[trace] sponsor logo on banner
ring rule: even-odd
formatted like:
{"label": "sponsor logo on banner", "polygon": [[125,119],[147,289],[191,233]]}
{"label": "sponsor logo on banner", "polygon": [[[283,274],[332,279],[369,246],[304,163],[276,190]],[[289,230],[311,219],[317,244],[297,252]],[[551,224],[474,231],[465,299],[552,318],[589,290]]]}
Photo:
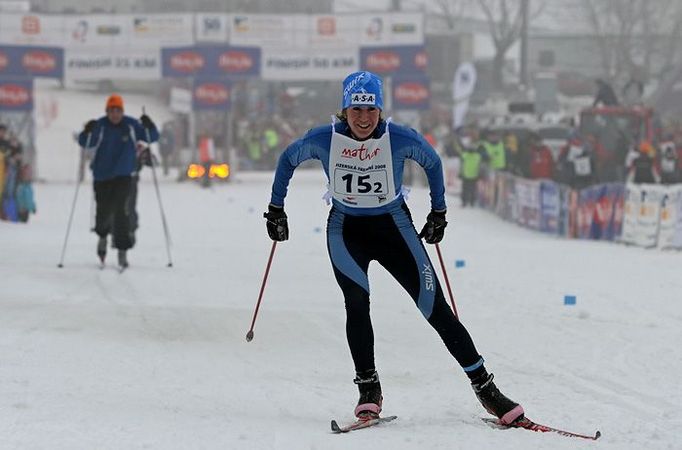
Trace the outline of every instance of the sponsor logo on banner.
{"label": "sponsor logo on banner", "polygon": [[0,53],[0,71],[4,70],[9,64],[9,59],[5,53],[1,52]]}
{"label": "sponsor logo on banner", "polygon": [[195,98],[202,103],[210,105],[217,105],[226,103],[229,99],[229,91],[223,84],[217,83],[205,83],[195,87]]}
{"label": "sponsor logo on banner", "polygon": [[430,94],[428,89],[423,84],[416,82],[403,82],[395,86],[394,91],[396,100],[409,105],[422,103],[428,99]]}
{"label": "sponsor logo on banner", "polygon": [[89,27],[87,20],[79,20],[76,24],[71,34],[74,41],[79,42],[85,42],[87,35]]}
{"label": "sponsor logo on banner", "polygon": [[96,27],[96,32],[98,35],[111,36],[119,35],[121,33],[121,29],[120,26],[114,25],[101,25]]}
{"label": "sponsor logo on banner", "polygon": [[415,33],[416,29],[416,27],[414,23],[394,23],[391,28],[392,32],[397,34],[404,33]]}
{"label": "sponsor logo on banner", "polygon": [[30,92],[25,87],[14,84],[4,84],[0,86],[0,105],[7,107],[16,107],[30,102],[31,96]]}
{"label": "sponsor logo on banner", "polygon": [[235,50],[230,50],[219,55],[218,64],[221,69],[227,72],[244,72],[250,70],[254,65],[254,60],[248,53]]}
{"label": "sponsor logo on banner", "polygon": [[41,33],[41,29],[40,18],[37,16],[24,16],[22,18],[21,25],[22,33],[30,35],[36,35]]}
{"label": "sponsor logo on banner", "polygon": [[426,51],[425,50],[421,50],[416,53],[414,57],[414,63],[415,67],[419,69],[424,70],[427,68],[428,62],[428,55]]}
{"label": "sponsor logo on banner", "polygon": [[201,22],[202,30],[202,34],[216,34],[221,32],[223,27],[221,21],[219,17],[212,17],[208,16],[202,18]]}
{"label": "sponsor logo on banner", "polygon": [[45,72],[49,72],[55,69],[57,65],[57,62],[54,56],[49,53],[42,51],[36,51],[28,51],[22,58],[22,66],[32,72],[37,72],[41,73]]}
{"label": "sponsor logo on banner", "polygon": [[368,70],[379,73],[390,72],[400,67],[401,63],[400,57],[397,53],[388,51],[377,51],[367,55],[365,62]]}
{"label": "sponsor logo on banner", "polygon": [[365,32],[367,37],[371,40],[380,40],[382,37],[384,25],[382,17],[374,17],[370,19],[369,23],[366,28]]}
{"label": "sponsor logo on banner", "polygon": [[333,17],[326,16],[328,17],[319,17],[317,20],[317,31],[318,35],[325,36],[332,36],[336,34],[336,19]]}
{"label": "sponsor logo on banner", "polygon": [[249,18],[245,16],[235,16],[233,21],[234,23],[234,30],[237,31],[241,32],[245,32],[249,31],[250,28],[249,23]]}
{"label": "sponsor logo on banner", "polygon": [[172,56],[170,59],[170,65],[172,69],[185,73],[191,73],[200,70],[204,67],[205,63],[203,56],[195,52],[189,51],[185,51]]}

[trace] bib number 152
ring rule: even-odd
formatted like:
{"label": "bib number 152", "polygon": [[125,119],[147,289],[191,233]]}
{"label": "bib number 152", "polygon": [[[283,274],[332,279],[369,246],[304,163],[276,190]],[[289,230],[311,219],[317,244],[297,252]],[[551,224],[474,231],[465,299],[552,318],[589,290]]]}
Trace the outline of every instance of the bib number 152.
{"label": "bib number 152", "polygon": [[380,173],[363,174],[347,173],[340,177],[341,185],[339,187],[337,182],[337,189],[341,187],[345,188],[345,194],[363,194],[374,193],[379,194],[384,193],[385,183]]}

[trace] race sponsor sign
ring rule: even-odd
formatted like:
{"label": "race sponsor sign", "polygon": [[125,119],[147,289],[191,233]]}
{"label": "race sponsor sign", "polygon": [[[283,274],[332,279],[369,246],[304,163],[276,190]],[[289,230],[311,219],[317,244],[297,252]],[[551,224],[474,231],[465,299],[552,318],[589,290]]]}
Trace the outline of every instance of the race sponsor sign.
{"label": "race sponsor sign", "polygon": [[555,234],[559,233],[559,221],[561,209],[560,196],[560,189],[557,183],[550,181],[542,180],[540,186],[540,231]]}
{"label": "race sponsor sign", "polygon": [[539,229],[540,223],[540,182],[536,180],[530,180],[519,178],[515,181],[515,186],[517,205],[517,222],[522,225],[534,229]]}
{"label": "race sponsor sign", "polygon": [[308,44],[306,37],[308,33],[308,25],[309,15],[279,15],[257,14],[234,14],[229,16],[229,41],[232,45],[243,46],[254,46],[266,48],[302,48]]}
{"label": "race sponsor sign", "polygon": [[353,15],[356,29],[352,30],[355,37],[361,36],[360,42],[363,47],[368,46],[415,45],[424,45],[424,33],[423,28],[424,18],[421,13],[389,13],[387,14],[364,14],[361,16]]}
{"label": "race sponsor sign", "polygon": [[227,110],[231,102],[231,82],[225,78],[199,78],[194,81],[192,94],[193,102],[193,108],[195,111],[208,110]]}
{"label": "race sponsor sign", "polygon": [[24,14],[4,13],[0,15],[0,44],[39,45],[52,45],[63,42],[64,32],[64,16],[54,15]]}
{"label": "race sponsor sign", "polygon": [[171,45],[191,45],[194,39],[193,32],[194,21],[192,14],[149,14],[147,15],[131,15],[127,16],[131,24],[130,43],[133,45],[142,45],[146,46],[170,44]]}
{"label": "race sponsor sign", "polygon": [[206,42],[227,43],[229,36],[228,28],[229,24],[229,17],[227,14],[205,13],[196,13],[194,21],[195,42],[200,43]]}
{"label": "race sponsor sign", "polygon": [[25,77],[63,78],[63,52],[62,48],[50,47],[14,46],[2,46],[0,49],[0,76]]}
{"label": "race sponsor sign", "polygon": [[260,73],[261,49],[252,47],[225,46],[210,46],[163,48],[161,52],[162,66],[162,76],[167,77],[213,77],[228,76],[233,78],[250,77],[258,76]]}
{"label": "race sponsor sign", "polygon": [[372,47],[368,48],[364,47],[360,49],[360,65],[362,70],[367,70],[382,75],[391,75],[398,74],[407,76],[408,75],[425,74],[428,63],[428,56],[424,46],[393,46],[391,47]]}
{"label": "race sponsor sign", "polygon": [[430,105],[431,94],[430,93],[430,81],[426,76],[416,77],[400,77],[396,76],[392,81],[392,108],[395,110],[414,109],[421,110],[428,109]]}
{"label": "race sponsor sign", "polygon": [[64,35],[63,42],[65,47],[108,47],[127,46],[131,44],[132,23],[129,16],[112,15],[96,15],[66,16],[64,20]]}
{"label": "race sponsor sign", "polygon": [[24,111],[31,111],[33,108],[33,80],[24,78],[18,79],[4,79],[0,78],[0,110],[9,112]]}
{"label": "race sponsor sign", "polygon": [[125,51],[121,50],[116,52],[107,51],[106,49],[73,48],[65,50],[64,63],[64,78],[69,81],[78,80],[124,79],[133,80],[157,80],[161,78],[161,68],[159,50],[155,48],[136,48],[128,47]]}
{"label": "race sponsor sign", "polygon": [[271,49],[263,49],[262,64],[262,78],[266,80],[291,81],[296,80],[341,80],[351,72],[358,70],[358,57],[357,50],[351,49],[345,49],[332,52],[314,49],[293,51],[286,51]]}

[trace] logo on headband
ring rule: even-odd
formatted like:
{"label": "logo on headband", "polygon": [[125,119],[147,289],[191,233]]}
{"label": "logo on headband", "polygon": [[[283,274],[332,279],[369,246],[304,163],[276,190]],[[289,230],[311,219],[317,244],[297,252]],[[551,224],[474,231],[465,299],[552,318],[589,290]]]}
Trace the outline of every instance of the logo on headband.
{"label": "logo on headband", "polygon": [[367,93],[353,93],[351,99],[351,105],[376,105],[376,98],[375,94]]}

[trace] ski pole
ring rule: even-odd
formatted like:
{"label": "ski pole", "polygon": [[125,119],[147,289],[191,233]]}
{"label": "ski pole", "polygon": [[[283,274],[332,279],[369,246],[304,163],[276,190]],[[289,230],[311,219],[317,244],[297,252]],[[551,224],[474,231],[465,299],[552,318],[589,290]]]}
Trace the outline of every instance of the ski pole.
{"label": "ski pole", "polygon": [[459,318],[455,303],[446,269],[440,249],[439,245],[437,242],[435,245],[440,263],[443,274],[444,277],[454,313],[457,318]]}
{"label": "ski pole", "polygon": [[[72,223],[74,213],[78,195],[79,189],[81,183],[80,174],[80,167],[79,169],[79,173],[76,180],[76,187],[73,199],[70,213],[66,232],[61,253],[60,262],[59,260],[58,267],[63,269],[63,264],[68,240]],[[92,133],[89,133],[87,139],[86,145],[86,149],[89,149],[91,141]]]}
{"label": "ski pole", "polygon": [[[160,210],[165,239],[166,249],[168,260],[167,268],[173,266],[171,257],[170,246],[171,242],[167,223],[157,179],[155,168],[155,162],[151,152],[151,141],[149,129],[145,127],[146,136],[150,155],[150,158],[153,180]],[[146,114],[144,106],[143,109],[143,115]]]}
{"label": "ski pole", "polygon": [[249,331],[247,332],[246,337],[247,342],[251,342],[254,336],[254,331],[253,331],[261,302],[263,295],[266,282],[270,269],[276,247],[277,241],[273,241],[268,261],[266,267],[261,286],[257,302]]}

